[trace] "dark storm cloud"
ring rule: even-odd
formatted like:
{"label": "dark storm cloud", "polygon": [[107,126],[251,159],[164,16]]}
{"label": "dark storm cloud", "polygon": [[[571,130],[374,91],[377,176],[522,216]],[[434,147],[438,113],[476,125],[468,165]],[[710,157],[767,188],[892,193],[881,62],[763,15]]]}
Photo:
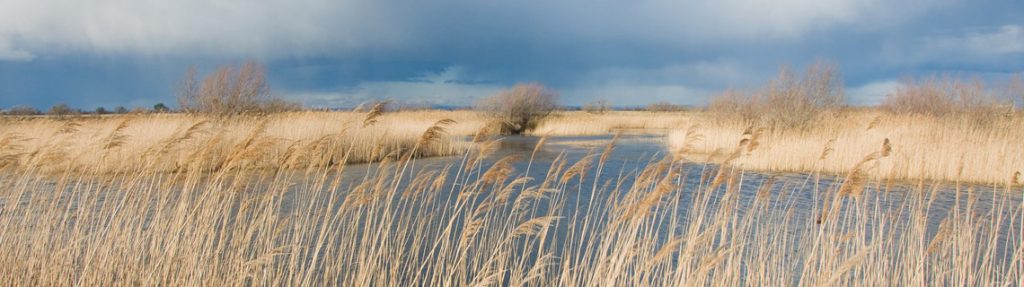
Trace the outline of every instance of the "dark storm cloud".
{"label": "dark storm cloud", "polygon": [[465,104],[516,82],[539,81],[562,91],[566,104],[578,104],[603,97],[623,106],[658,101],[701,104],[709,93],[728,87],[752,87],[769,79],[780,65],[800,66],[822,57],[839,63],[855,103],[868,103],[895,85],[901,76],[946,71],[962,71],[993,76],[1022,70],[1024,16],[1020,2],[799,0],[771,1],[477,1],[459,0],[437,1],[207,1],[47,0],[8,2],[0,12],[0,107],[24,103],[44,107],[60,101],[83,107],[173,102],[173,85],[191,63],[207,68],[252,57],[267,64],[276,91],[313,105],[338,106],[381,97],[427,104]]}

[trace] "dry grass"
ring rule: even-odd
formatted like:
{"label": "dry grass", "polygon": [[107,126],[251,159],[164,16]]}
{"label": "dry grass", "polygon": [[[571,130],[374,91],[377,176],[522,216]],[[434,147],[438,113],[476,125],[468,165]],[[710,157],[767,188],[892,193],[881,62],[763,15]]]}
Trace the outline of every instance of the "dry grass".
{"label": "dry grass", "polygon": [[[1024,150],[1020,147],[1024,139],[1024,119],[1018,116],[954,117],[937,117],[909,114],[893,114],[869,110],[852,110],[819,116],[811,126],[800,129],[762,128],[762,148],[737,163],[748,169],[766,171],[810,172],[821,171],[833,174],[846,174],[867,154],[880,148],[886,138],[891,141],[893,155],[873,165],[867,176],[874,178],[984,182],[989,183],[1005,183],[1017,172],[1024,172]],[[746,120],[721,118],[716,115],[698,112],[669,113],[612,111],[599,115],[582,112],[560,112],[541,122],[532,135],[606,135],[618,132],[656,134],[668,134],[667,141],[670,150],[693,161],[705,161],[726,155],[751,127]],[[826,148],[828,155],[821,157]]]}
{"label": "dry grass", "polygon": [[[273,285],[416,286],[772,286],[801,285],[932,286],[1004,286],[1024,281],[1020,197],[1019,186],[994,186],[1011,192],[959,191],[950,213],[932,213],[938,187],[923,185],[906,193],[868,183],[856,185],[881,191],[850,190],[846,180],[810,186],[816,174],[777,183],[742,172],[743,161],[772,145],[772,134],[753,131],[731,145],[728,158],[721,166],[683,165],[669,159],[652,161],[639,171],[604,170],[606,157],[595,153],[578,161],[554,160],[544,178],[525,178],[514,168],[519,156],[481,162],[491,149],[464,152],[452,167],[413,170],[415,147],[359,177],[343,182],[344,163],[329,167],[309,165],[302,169],[270,168],[261,170],[223,169],[205,172],[213,147],[201,147],[188,157],[179,173],[166,173],[150,167],[95,176],[89,171],[70,167],[41,174],[33,162],[6,169],[0,180],[0,281],[7,285],[172,285],[176,286]],[[880,201],[898,191],[903,199],[884,207]],[[251,144],[223,151],[230,154],[248,154]],[[457,128],[428,131],[419,141],[441,132],[458,133]],[[117,143],[119,133],[104,131],[108,143]],[[325,151],[325,158],[352,152],[342,149]],[[813,201],[792,200],[813,191]],[[899,156],[900,146],[896,140],[890,157]],[[262,149],[256,157],[272,155]],[[132,134],[129,123],[122,133]]]}
{"label": "dry grass", "polygon": [[[177,114],[58,118],[3,118],[0,127],[0,156],[16,164],[32,166],[39,169],[59,171],[67,168],[109,172],[148,169],[164,171],[178,170],[189,164],[189,159],[202,152],[209,158],[206,169],[222,168],[232,160],[233,167],[264,168],[281,166],[300,167],[311,164],[333,164],[339,161],[356,162],[374,161],[412,149],[432,124],[443,119],[453,119],[454,123],[446,125],[447,136],[419,149],[418,156],[454,155],[463,153],[470,145],[449,136],[471,135],[483,125],[474,112],[417,111],[379,114],[366,124],[368,113],[334,112],[303,112],[271,114],[263,116],[224,118]],[[350,152],[325,158],[327,151],[346,150]],[[248,148],[244,153],[236,149]]]}
{"label": "dry grass", "polygon": [[[960,181],[992,183],[1006,183],[1015,172],[1024,171],[1024,151],[1021,144],[1024,140],[1024,117],[1009,117],[989,118],[983,124],[970,117],[940,118],[921,115],[897,115],[868,111],[850,111],[831,116],[819,118],[812,127],[800,130],[778,129],[762,129],[761,148],[736,163],[746,168],[756,170],[801,172],[820,171],[836,174],[847,174],[867,154],[879,150],[887,139],[891,142],[892,155],[873,164],[866,174],[873,178]],[[685,155],[692,160],[706,160],[709,154],[719,153],[743,137],[743,132],[749,128],[743,121],[700,120],[696,119],[689,123],[696,126],[696,133],[703,136],[700,140],[687,140],[686,127],[679,128],[668,137],[670,149],[678,152],[688,145],[690,149]]]}
{"label": "dry grass", "polygon": [[551,135],[574,136],[597,135],[607,135],[619,132],[634,133],[666,134],[672,130],[680,128],[693,121],[701,113],[695,112],[659,112],[637,111],[609,111],[602,114],[595,114],[584,112],[558,112],[540,121],[538,125],[530,134],[535,135]]}
{"label": "dry grass", "polygon": [[[266,168],[284,164],[290,156],[289,167],[301,167],[306,164],[324,164],[309,156],[324,149],[340,150],[349,149],[348,162],[374,161],[413,148],[424,131],[441,119],[453,119],[455,123],[446,125],[445,138],[420,149],[418,156],[459,155],[473,145],[454,137],[474,135],[489,119],[476,112],[411,111],[381,114],[378,118],[367,118],[368,113],[330,112],[289,113],[229,120],[183,115],[151,115],[102,117],[6,119],[0,129],[0,156],[10,163],[25,164],[31,162],[41,169],[58,170],[66,167],[113,171],[147,168],[169,171],[181,168],[187,158],[200,149],[212,150],[209,170],[221,165],[231,156],[229,150],[243,144],[251,137],[253,148],[266,152],[260,158],[241,161],[241,166]],[[938,118],[922,115],[898,115],[869,111],[849,111],[818,119],[813,126],[802,129],[762,129],[761,148],[738,163],[751,170],[807,172],[820,171],[835,174],[845,174],[870,151],[877,150],[885,139],[891,140],[893,155],[873,165],[866,175],[872,178],[950,180],[993,183],[1006,183],[1015,172],[1024,171],[1024,154],[1019,143],[1024,142],[1023,119],[1019,117],[986,117],[983,123],[970,117]],[[559,112],[541,121],[531,134],[555,136],[578,135],[605,135],[619,133],[668,134],[669,149],[694,161],[707,161],[710,155],[724,156],[749,127],[744,120],[730,120],[699,112],[611,111],[600,115],[583,112]],[[341,157],[325,159],[330,163],[341,161]],[[829,151],[825,158],[820,157],[827,146]]]}

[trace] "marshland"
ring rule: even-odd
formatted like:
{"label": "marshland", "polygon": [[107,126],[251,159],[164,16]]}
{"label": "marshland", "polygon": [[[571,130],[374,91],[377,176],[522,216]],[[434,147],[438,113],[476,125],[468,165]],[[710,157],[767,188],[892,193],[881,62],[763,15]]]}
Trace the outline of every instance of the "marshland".
{"label": "marshland", "polygon": [[906,83],[878,106],[856,107],[843,104],[843,91],[831,65],[815,64],[798,73],[785,70],[759,90],[721,92],[705,107],[622,111],[597,103],[575,111],[558,106],[556,92],[537,84],[519,84],[484,100],[469,110],[403,110],[383,101],[344,111],[309,111],[269,96],[258,65],[250,64],[237,69],[225,68],[199,80],[191,73],[179,88],[181,103],[178,111],[108,115],[57,113],[53,115],[7,115],[0,121],[0,281],[7,285],[104,285],[585,286],[760,286],[799,285],[1019,286],[1024,278],[1024,206],[1021,173],[1024,169],[1024,114],[1016,103],[1020,90],[953,77],[934,77]]}

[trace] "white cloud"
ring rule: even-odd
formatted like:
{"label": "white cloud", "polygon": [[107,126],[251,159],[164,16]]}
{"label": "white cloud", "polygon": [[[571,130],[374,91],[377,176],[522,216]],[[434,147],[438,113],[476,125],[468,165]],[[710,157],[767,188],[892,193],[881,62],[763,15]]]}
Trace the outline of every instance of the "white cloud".
{"label": "white cloud", "polygon": [[[480,79],[475,79],[460,66],[451,66],[439,72],[427,72],[404,81],[372,81],[362,82],[353,87],[337,91],[319,92],[309,92],[295,91],[284,93],[286,97],[312,107],[353,107],[366,102],[381,100],[391,100],[401,104],[416,105],[432,105],[471,106],[482,98],[499,92],[509,87]],[[649,71],[631,71],[620,72],[616,70],[587,75],[588,83],[561,90],[555,90],[561,94],[560,103],[567,105],[581,105],[596,99],[605,99],[618,106],[640,106],[656,102],[666,102],[697,105],[703,104],[710,91],[681,84],[670,84],[660,83],[660,78],[647,82],[633,81],[644,77],[617,77],[626,75],[621,73],[637,73],[641,76],[668,73],[660,69]],[[720,71],[729,69],[713,69],[700,64],[687,69],[678,68],[666,70],[686,70],[688,74],[698,71]]]}
{"label": "white cloud", "polygon": [[995,56],[1024,53],[1024,27],[1017,25],[1005,25],[998,27],[977,27],[964,30],[961,34],[949,36],[932,36],[923,38],[923,45],[928,55],[937,57],[952,56],[970,56],[974,57]]}
{"label": "white cloud", "polygon": [[700,105],[704,103],[709,92],[679,84],[642,84],[623,82],[611,82],[601,85],[587,86],[562,92],[564,103],[570,105],[581,105],[593,100],[606,99],[614,106],[643,106],[651,103],[664,102],[679,104]]}
{"label": "white cloud", "polygon": [[931,63],[959,65],[966,64],[1007,64],[1020,63],[1020,59],[1024,56],[1024,26],[1018,25],[1004,25],[998,26],[961,28],[951,33],[923,36],[909,41],[895,41],[886,44],[882,60],[889,64],[895,64],[914,65]]}
{"label": "white cloud", "polygon": [[26,51],[14,49],[8,46],[9,44],[0,39],[0,61],[32,61],[35,57],[34,55]]}
{"label": "white cloud", "polygon": [[400,104],[415,105],[429,105],[470,106],[481,98],[491,95],[505,88],[497,85],[483,84],[466,84],[453,81],[372,81],[370,82],[363,82],[349,89],[329,92],[299,92],[285,93],[288,99],[299,101],[306,105],[314,107],[353,107],[366,102],[380,100],[391,100]]}
{"label": "white cloud", "polygon": [[885,98],[888,95],[894,92],[904,84],[896,80],[884,80],[882,81],[871,82],[860,86],[847,89],[846,92],[848,100],[851,104],[858,105],[873,105],[881,103]]}
{"label": "white cloud", "polygon": [[740,88],[759,83],[772,74],[775,70],[760,71],[753,66],[735,61],[717,60],[715,61],[699,61],[681,64],[668,64],[663,66],[647,68],[627,67],[612,67],[600,68],[589,71],[581,76],[585,82],[580,84],[601,85],[611,82],[625,82],[645,85],[669,83],[699,84],[699,86],[724,88],[733,87]]}
{"label": "white cloud", "polygon": [[393,25],[395,20],[378,17],[385,12],[373,2],[306,0],[291,1],[281,0],[258,1],[228,0],[214,1],[192,0],[161,1],[151,0],[0,0],[0,44],[34,53],[87,52],[104,53],[228,55],[234,57],[317,53],[327,51],[346,51],[370,46],[377,47],[392,45],[402,41],[402,31]]}
{"label": "white cloud", "polygon": [[993,31],[978,33],[972,33],[957,41],[965,49],[976,53],[994,55],[1011,54],[1024,53],[1024,27],[1017,25],[1005,25]]}

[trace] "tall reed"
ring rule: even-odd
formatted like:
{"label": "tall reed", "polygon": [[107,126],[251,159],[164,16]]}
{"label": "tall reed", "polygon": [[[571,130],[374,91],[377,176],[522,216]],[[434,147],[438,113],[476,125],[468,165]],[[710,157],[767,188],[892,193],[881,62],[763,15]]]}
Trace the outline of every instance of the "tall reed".
{"label": "tall reed", "polygon": [[[6,168],[0,176],[0,283],[10,285],[206,285],[487,286],[602,286],[875,285],[922,286],[1019,284],[1024,276],[1021,192],[1019,185],[991,185],[1002,192],[985,191],[965,185],[956,188],[952,208],[940,213],[936,200],[944,188],[925,183],[909,188],[868,181],[856,197],[844,191],[843,178],[817,183],[818,174],[775,179],[744,171],[746,159],[763,151],[768,140],[755,128],[731,145],[735,151],[719,164],[697,164],[657,157],[638,170],[609,170],[604,152],[616,148],[614,143],[572,162],[564,154],[548,164],[547,173],[523,173],[516,169],[526,157],[493,158],[490,148],[470,149],[448,166],[426,168],[406,149],[365,168],[347,165],[343,159],[332,165],[311,164],[292,169],[281,163],[264,169],[229,168],[239,162],[273,153],[259,139],[271,129],[269,123],[222,151],[219,136],[203,139],[174,172],[164,172],[155,162],[133,171],[74,166],[42,172],[44,165],[30,162]],[[318,159],[348,158],[356,146],[318,151]],[[417,138],[425,144],[436,135],[454,132],[446,122],[434,122],[427,135]],[[492,146],[496,140],[481,138],[481,146]],[[826,221],[812,220],[824,212],[830,213]],[[885,146],[878,142],[870,148],[883,153]],[[222,153],[234,155],[224,164]],[[215,162],[224,168],[208,169]]]}

